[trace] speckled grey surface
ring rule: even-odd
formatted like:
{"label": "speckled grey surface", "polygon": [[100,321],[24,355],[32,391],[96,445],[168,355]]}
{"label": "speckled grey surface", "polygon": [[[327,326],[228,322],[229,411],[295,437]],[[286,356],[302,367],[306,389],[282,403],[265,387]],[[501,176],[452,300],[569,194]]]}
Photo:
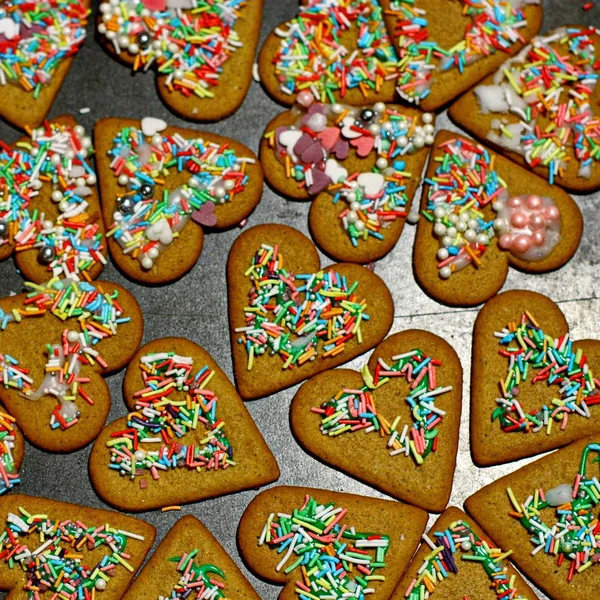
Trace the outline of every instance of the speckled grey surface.
{"label": "speckled grey surface", "polygon": [[[149,289],[128,281],[110,264],[102,276],[122,284],[135,294],[145,313],[145,341],[167,335],[184,336],[205,347],[231,378],[232,366],[228,335],[225,274],[225,260],[239,229],[207,236],[202,255],[195,269],[180,281],[168,287]],[[451,502],[460,507],[464,499],[482,486],[517,467],[521,463],[485,469],[475,468],[470,457],[468,436],[471,333],[477,310],[458,310],[442,306],[424,295],[413,279],[412,263],[413,227],[408,226],[396,248],[376,266],[376,272],[389,284],[396,305],[393,332],[409,328],[425,328],[445,337],[456,348],[465,370],[464,403],[457,468]],[[152,74],[135,76],[104,53],[93,37],[91,22],[89,40],[78,55],[53,108],[51,117],[70,111],[77,116],[81,107],[91,107],[91,112],[79,119],[89,130],[96,118],[114,116],[137,118],[156,115],[172,124],[183,124],[158,100]],[[571,325],[574,338],[600,337],[600,304],[598,281],[600,235],[596,218],[600,211],[600,193],[577,197],[586,225],[580,249],[572,261],[560,271],[544,275],[526,275],[511,268],[504,289],[526,288],[546,294],[559,303]],[[276,456],[282,473],[279,483],[322,487],[370,496],[385,497],[370,488],[317,462],[298,447],[290,433],[288,412],[295,388],[249,404],[249,409]],[[89,448],[67,456],[50,455],[28,446],[22,473],[21,492],[104,508],[92,489],[87,472]],[[147,513],[142,517],[158,527],[159,541],[181,515],[191,513],[203,520],[237,562],[241,564],[235,541],[236,526],[243,511],[256,492],[247,492],[185,507],[181,513]],[[281,110],[255,82],[240,111],[218,124],[193,127],[232,136],[257,151],[262,128]],[[273,222],[289,224],[307,233],[308,203],[288,202],[265,186],[262,202],[250,219],[250,225]],[[587,12],[580,9],[585,0],[543,0],[545,10],[544,31],[563,24],[580,23],[600,25],[600,5]],[[296,14],[297,0],[265,0],[265,16],[262,28],[262,39],[277,24]],[[0,265],[0,297],[21,289],[22,281],[11,258]],[[121,395],[122,372],[108,379],[113,399],[110,421],[127,413]],[[280,590],[249,575],[250,580],[264,600],[275,600]],[[0,122],[0,139],[13,142],[19,132]],[[437,119],[437,128],[455,128],[444,114]],[[350,366],[362,366],[365,357],[355,360]]]}

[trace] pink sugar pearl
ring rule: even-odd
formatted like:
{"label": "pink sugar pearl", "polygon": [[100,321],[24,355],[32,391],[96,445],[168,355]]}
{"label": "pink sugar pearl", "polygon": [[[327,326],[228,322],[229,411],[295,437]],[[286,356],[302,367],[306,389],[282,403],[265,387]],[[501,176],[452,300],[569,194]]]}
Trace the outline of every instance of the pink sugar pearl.
{"label": "pink sugar pearl", "polygon": [[515,211],[511,217],[511,225],[517,228],[522,228],[526,226],[527,222],[527,217],[525,213],[520,211]]}
{"label": "pink sugar pearl", "polygon": [[530,249],[531,245],[531,237],[524,235],[520,235],[516,237],[513,243],[514,249],[519,253],[525,253]]}
{"label": "pink sugar pearl", "polygon": [[536,210],[542,208],[543,204],[543,203],[542,199],[538,196],[532,195],[526,200],[527,207],[533,210]]}
{"label": "pink sugar pearl", "polygon": [[307,107],[311,106],[314,101],[314,97],[312,93],[307,90],[302,90],[297,96],[297,100],[298,104],[303,105],[301,106]]}

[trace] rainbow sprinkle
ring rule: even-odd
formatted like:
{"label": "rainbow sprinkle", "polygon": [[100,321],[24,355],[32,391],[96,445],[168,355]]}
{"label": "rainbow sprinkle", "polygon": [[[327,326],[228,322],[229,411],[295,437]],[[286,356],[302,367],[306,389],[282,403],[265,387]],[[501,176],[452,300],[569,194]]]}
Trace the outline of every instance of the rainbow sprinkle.
{"label": "rainbow sprinkle", "polygon": [[178,9],[182,2],[163,1],[160,9],[152,10],[144,5],[151,3],[140,0],[126,0],[115,3],[104,2],[99,6],[102,17],[98,30],[112,45],[117,54],[127,53],[134,58],[133,71],[146,71],[152,66],[156,67],[158,73],[166,77],[166,85],[171,91],[175,90],[187,97],[214,98],[223,70],[223,65],[244,45],[235,28],[237,21],[246,5],[246,0],[191,0],[185,10]]}
{"label": "rainbow sprinkle", "polygon": [[[514,508],[509,514],[520,521],[523,526],[531,535],[530,540],[535,547],[531,554],[535,556],[541,551],[547,555],[557,557],[557,566],[562,566],[565,560],[570,563],[566,581],[571,582],[575,575],[600,562],[600,526],[595,511],[600,501],[600,483],[596,476],[587,476],[587,463],[590,452],[600,453],[600,445],[593,443],[586,446],[583,451],[579,470],[572,485],[562,484],[546,492],[542,489],[537,489],[523,504],[519,504],[512,490],[508,488],[507,493]],[[543,515],[543,510],[554,507],[556,514],[555,524],[546,524]],[[598,456],[591,462],[599,463]]]}
{"label": "rainbow sprinkle", "polygon": [[37,0],[7,0],[0,5],[0,20],[4,24],[3,31],[0,35],[0,85],[17,85],[37,98],[45,85],[49,84],[62,61],[75,55],[79,50],[85,39],[89,11],[84,0],[53,0],[49,1]]}
{"label": "rainbow sprinkle", "polygon": [[248,370],[252,369],[256,357],[264,354],[268,350],[280,356],[284,362],[283,369],[299,366],[317,357],[319,342],[322,342],[323,358],[336,356],[344,351],[346,343],[356,338],[358,343],[362,343],[361,322],[369,320],[366,301],[357,297],[354,293],[360,282],[354,282],[349,286],[345,276],[332,271],[309,274],[292,274],[283,267],[283,258],[277,245],[273,246],[262,244],[245,275],[250,278],[252,285],[249,294],[249,305],[244,309],[246,326],[235,329],[236,333],[243,333],[238,342],[245,345],[248,355]]}
{"label": "rainbow sprinkle", "polygon": [[[128,417],[127,429],[112,433],[110,441],[106,444],[110,451],[110,468],[132,479],[149,471],[155,481],[159,479],[159,473],[173,469],[184,468],[197,471],[215,471],[235,466],[233,459],[233,449],[224,431],[225,423],[217,414],[219,398],[207,387],[215,372],[205,366],[194,373],[193,358],[178,355],[173,352],[160,352],[141,357],[140,369],[144,387],[134,393],[135,407]],[[198,430],[199,425],[206,430],[206,436],[197,444],[181,444],[176,440]],[[157,450],[143,450],[150,444],[160,445]]]}
{"label": "rainbow sprinkle", "polygon": [[282,513],[269,515],[257,545],[265,544],[279,553],[285,553],[276,568],[279,573],[293,555],[294,561],[282,571],[287,575],[300,567],[303,577],[296,581],[296,592],[301,600],[354,598],[361,599],[366,595],[374,592],[373,582],[385,580],[385,576],[377,572],[385,568],[385,560],[391,544],[389,536],[358,532],[352,526],[340,525],[348,511],[331,503],[322,506],[313,498],[307,495],[303,506],[294,510],[290,516]]}
{"label": "rainbow sprinkle", "polygon": [[[98,215],[90,211],[88,197],[93,193],[89,186],[96,185],[96,175],[86,161],[92,154],[91,139],[85,136],[85,129],[79,125],[72,127],[45,122],[44,126],[31,132],[31,141],[17,143],[13,149],[0,141],[0,247],[6,244],[13,245],[16,251],[38,250],[38,260],[46,266],[53,276],[74,278],[89,277],[88,272],[99,264],[105,264],[103,235],[97,223]],[[51,198],[56,205],[58,214],[55,219],[36,208],[36,203],[41,189],[48,184],[52,187]]]}
{"label": "rainbow sprinkle", "polygon": [[[374,376],[370,375],[367,364],[362,371],[365,384],[360,390],[342,389],[336,396],[316,407],[310,409],[321,416],[321,432],[331,437],[363,430],[366,433],[378,432],[381,437],[388,436],[387,447],[391,449],[390,456],[401,454],[408,456],[412,455],[417,464],[422,464],[429,454],[438,450],[438,429],[446,413],[435,405],[436,397],[452,390],[452,386],[442,387],[436,385],[436,367],[442,365],[441,361],[427,356],[417,348],[406,353],[392,357],[394,364],[388,365],[379,357]],[[410,388],[410,394],[404,399],[410,408],[413,424],[409,432],[409,426],[405,424],[400,435],[397,429],[401,416],[396,417],[392,424],[376,409],[373,392],[397,377],[405,378]]]}
{"label": "rainbow sprinkle", "polygon": [[[600,381],[594,378],[586,358],[581,349],[575,349],[568,333],[555,339],[544,332],[529,313],[524,313],[518,323],[511,323],[501,331],[493,333],[499,340],[500,347],[499,354],[509,359],[508,372],[505,380],[498,383],[503,397],[495,399],[498,405],[492,415],[492,420],[499,420],[503,432],[511,432],[536,433],[545,428],[547,435],[551,434],[553,421],[561,422],[560,429],[565,430],[568,423],[569,415],[575,414],[585,418],[591,418],[590,407],[600,403]],[[545,405],[526,413],[517,399],[531,369],[536,369],[537,373],[531,380],[532,385],[545,381],[550,386],[557,386],[559,391],[558,397],[553,398],[551,406]]]}
{"label": "rainbow sprinkle", "polygon": [[224,591],[225,585],[211,576],[211,573],[217,575],[223,579],[226,579],[225,573],[213,564],[198,564],[194,561],[194,557],[198,554],[198,549],[195,549],[190,552],[184,554],[180,557],[172,557],[167,560],[178,563],[177,570],[181,575],[180,579],[169,596],[159,596],[159,600],[184,600],[193,598],[211,600],[225,600],[227,597]]}
{"label": "rainbow sprinkle", "polygon": [[452,574],[457,575],[459,570],[455,555],[460,551],[462,561],[479,562],[488,576],[497,600],[526,600],[518,591],[515,585],[516,574],[508,575],[508,569],[504,561],[513,551],[503,552],[498,548],[493,547],[476,533],[466,521],[458,520],[450,525],[446,530],[434,533],[435,542],[431,540],[427,534],[423,534],[423,539],[433,551],[426,557],[419,570],[417,578],[413,579],[404,596],[408,600],[421,600],[430,597],[434,594],[436,586]]}
{"label": "rainbow sprinkle", "polygon": [[1,411],[0,413],[0,496],[21,482],[20,475],[17,471],[13,454],[15,447],[15,418]]}

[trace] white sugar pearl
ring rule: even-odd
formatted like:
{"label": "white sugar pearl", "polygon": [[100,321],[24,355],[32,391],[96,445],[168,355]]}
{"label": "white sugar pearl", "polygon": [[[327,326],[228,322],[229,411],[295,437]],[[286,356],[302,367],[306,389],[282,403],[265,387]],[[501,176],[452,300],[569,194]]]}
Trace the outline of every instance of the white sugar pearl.
{"label": "white sugar pearl", "polygon": [[168,49],[170,53],[174,54],[178,52],[179,48],[179,47],[177,44],[173,43],[169,43],[168,45]]}
{"label": "white sugar pearl", "polygon": [[449,221],[454,224],[458,222],[459,219],[457,215],[453,213],[448,216]]}
{"label": "white sugar pearl", "polygon": [[184,76],[184,71],[181,69],[176,69],[174,72],[174,78],[177,79],[182,79]]}
{"label": "white sugar pearl", "polygon": [[190,177],[188,181],[188,185],[192,188],[196,188],[200,187],[200,183],[198,179],[196,177],[192,176],[193,177]]}
{"label": "white sugar pearl", "polygon": [[468,222],[468,227],[472,229],[477,229],[478,225],[478,224],[477,220],[473,219],[469,219]]}
{"label": "white sugar pearl", "polygon": [[408,143],[408,138],[404,136],[402,136],[397,139],[397,145],[400,147],[405,147]]}
{"label": "white sugar pearl", "polygon": [[51,198],[53,202],[59,202],[62,200],[63,196],[62,192],[59,190],[54,190],[51,195]]}
{"label": "white sugar pearl", "polygon": [[381,132],[381,127],[378,123],[374,123],[369,126],[369,132],[374,136],[378,136]]}
{"label": "white sugar pearl", "polygon": [[224,187],[220,186],[216,187],[215,186],[214,193],[215,197],[219,198],[220,199],[225,197],[226,193],[226,191]]}
{"label": "white sugar pearl", "polygon": [[119,45],[123,47],[127,47],[129,44],[129,37],[125,35],[123,35],[119,37],[118,41]]}
{"label": "white sugar pearl", "polygon": [[153,48],[156,49],[160,49],[162,45],[160,41],[161,40],[154,40],[152,44]]}
{"label": "white sugar pearl", "polygon": [[154,264],[152,259],[146,256],[142,259],[141,263],[142,267],[143,268],[147,270],[151,269],[153,265]]}
{"label": "white sugar pearl", "polygon": [[350,209],[355,212],[360,210],[361,206],[359,202],[358,202],[355,201],[350,204]]}
{"label": "white sugar pearl", "polygon": [[452,275],[452,271],[450,267],[446,266],[439,270],[439,274],[442,279],[447,279]]}
{"label": "white sugar pearl", "polygon": [[118,178],[118,184],[121,186],[126,186],[129,181],[129,177],[125,174],[121,174]]}
{"label": "white sugar pearl", "polygon": [[147,256],[152,259],[154,259],[158,258],[159,254],[159,252],[158,248],[154,247],[151,247],[147,252]]}
{"label": "white sugar pearl", "polygon": [[91,148],[92,144],[92,141],[90,137],[85,137],[81,140],[81,144],[83,148],[87,149]]}
{"label": "white sugar pearl", "polygon": [[116,32],[110,30],[106,32],[105,35],[108,40],[114,40],[116,37]]}
{"label": "white sugar pearl", "polygon": [[346,197],[347,201],[351,203],[356,201],[357,197],[357,196],[356,192],[352,191],[348,191],[346,194]]}
{"label": "white sugar pearl", "polygon": [[456,230],[459,232],[465,232],[467,229],[467,224],[465,221],[461,220],[459,220],[459,221],[456,225]]}
{"label": "white sugar pearl", "polygon": [[487,235],[483,233],[482,234],[478,234],[476,238],[476,242],[481,245],[486,245],[489,243],[489,239]]}
{"label": "white sugar pearl", "polygon": [[45,220],[42,225],[42,226],[44,230],[48,230],[53,228],[53,222],[50,220]]}
{"label": "white sugar pearl", "polygon": [[437,252],[437,258],[442,261],[447,259],[449,257],[449,253],[447,249],[445,248],[440,248]]}
{"label": "white sugar pearl", "polygon": [[83,136],[85,133],[85,129],[84,127],[80,125],[76,125],[74,128],[74,132],[79,136]]}
{"label": "white sugar pearl", "polygon": [[393,124],[389,121],[387,121],[382,124],[382,128],[383,130],[388,132],[393,130]]}
{"label": "white sugar pearl", "polygon": [[445,235],[447,230],[446,226],[442,223],[436,223],[434,226],[434,233],[439,237],[441,237]]}
{"label": "white sugar pearl", "polygon": [[61,200],[63,201],[59,202],[58,207],[59,211],[64,212],[66,212],[69,208],[69,202],[65,200]]}
{"label": "white sugar pearl", "polygon": [[477,234],[475,230],[471,229],[467,229],[464,234],[464,238],[469,242],[474,242],[477,236]]}
{"label": "white sugar pearl", "polygon": [[235,186],[236,185],[234,180],[232,179],[227,179],[229,180],[225,180],[224,185],[225,189],[229,191],[233,190],[233,189]]}
{"label": "white sugar pearl", "polygon": [[443,218],[446,214],[446,209],[441,206],[439,206],[434,209],[434,216],[439,219]]}
{"label": "white sugar pearl", "polygon": [[153,135],[151,139],[151,143],[155,146],[157,146],[162,145],[163,141],[163,136],[159,133],[157,133]]}
{"label": "white sugar pearl", "polygon": [[108,13],[112,11],[110,4],[106,2],[104,2],[100,4],[99,9],[101,13]]}
{"label": "white sugar pearl", "polygon": [[494,229],[497,231],[501,232],[506,230],[507,226],[506,221],[503,219],[498,218],[494,220],[493,225]]}
{"label": "white sugar pearl", "polygon": [[95,583],[94,586],[97,590],[102,591],[106,590],[107,585],[106,581],[104,579],[98,578]]}
{"label": "white sugar pearl", "polygon": [[365,225],[363,221],[356,221],[355,226],[358,231],[363,231],[365,227]]}
{"label": "white sugar pearl", "polygon": [[40,190],[43,186],[42,182],[40,180],[36,179],[37,180],[33,180],[31,184],[31,187],[36,190]]}
{"label": "white sugar pearl", "polygon": [[353,223],[357,221],[358,217],[357,213],[354,211],[349,211],[346,216],[346,218],[349,223]]}
{"label": "white sugar pearl", "polygon": [[386,108],[384,103],[382,102],[377,102],[373,107],[373,109],[375,112],[382,113],[384,112]]}
{"label": "white sugar pearl", "polygon": [[422,148],[425,144],[425,140],[423,137],[419,136],[415,136],[412,140],[414,146],[418,149]]}
{"label": "white sugar pearl", "polygon": [[386,158],[380,157],[381,158],[377,159],[376,164],[377,168],[381,170],[385,169],[388,165],[388,162]]}
{"label": "white sugar pearl", "polygon": [[76,179],[76,184],[78,187],[82,187],[86,185],[86,179],[82,177]]}
{"label": "white sugar pearl", "polygon": [[143,450],[139,449],[135,451],[134,456],[134,457],[137,462],[142,462],[144,461],[146,457],[146,452]]}
{"label": "white sugar pearl", "polygon": [[461,544],[461,548],[463,551],[467,551],[471,550],[472,546],[472,545],[471,541],[467,540],[464,540]]}
{"label": "white sugar pearl", "polygon": [[424,141],[426,145],[431,145],[434,143],[434,139],[433,135],[429,134],[428,134],[424,136]]}
{"label": "white sugar pearl", "polygon": [[340,104],[337,103],[332,105],[331,109],[334,114],[338,114],[338,115],[344,112],[344,107]]}
{"label": "white sugar pearl", "polygon": [[423,127],[424,134],[433,134],[434,130],[434,126],[430,124],[428,124]]}
{"label": "white sugar pearl", "polygon": [[69,330],[67,334],[67,339],[70,343],[74,343],[78,341],[79,339],[79,333],[75,330]]}
{"label": "white sugar pearl", "polygon": [[57,165],[61,163],[61,156],[57,154],[53,154],[51,158],[51,160],[52,164]]}
{"label": "white sugar pearl", "polygon": [[448,236],[452,237],[453,238],[455,237],[457,233],[457,229],[454,227],[449,227],[446,232]]}
{"label": "white sugar pearl", "polygon": [[444,236],[443,238],[442,236],[441,242],[444,247],[448,247],[453,245],[453,238],[452,238],[448,236]]}
{"label": "white sugar pearl", "polygon": [[115,222],[119,222],[123,220],[123,214],[118,211],[117,211],[113,213],[113,219]]}
{"label": "white sugar pearl", "polygon": [[423,122],[427,124],[428,124],[432,123],[434,118],[432,114],[430,113],[424,113],[422,117]]}
{"label": "white sugar pearl", "polygon": [[87,184],[90,185],[95,185],[97,182],[97,178],[95,174],[88,174],[86,178]]}
{"label": "white sugar pearl", "polygon": [[139,46],[135,43],[131,43],[128,47],[128,51],[130,54],[134,54],[134,55],[139,53]]}

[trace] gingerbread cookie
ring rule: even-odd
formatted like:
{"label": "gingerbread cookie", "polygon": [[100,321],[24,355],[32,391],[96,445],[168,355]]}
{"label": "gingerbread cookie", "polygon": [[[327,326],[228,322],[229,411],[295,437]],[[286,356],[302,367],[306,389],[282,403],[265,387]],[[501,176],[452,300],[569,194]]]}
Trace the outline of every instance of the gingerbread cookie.
{"label": "gingerbread cookie", "polygon": [[595,436],[577,442],[495,481],[468,498],[465,503],[468,512],[478,519],[484,529],[504,547],[510,547],[513,551],[512,558],[521,571],[554,600],[575,600],[595,597],[598,589],[598,566],[600,555],[597,542],[599,489],[597,475],[600,438]]}
{"label": "gingerbread cookie", "polygon": [[194,267],[202,251],[204,228],[220,230],[229,228],[245,220],[260,201],[263,187],[262,170],[253,152],[245,146],[233,140],[214,134],[167,126],[163,120],[147,117],[140,121],[110,118],[97,121],[94,132],[103,212],[111,254],[116,264],[128,277],[146,284],[165,284],[178,279]]}
{"label": "gingerbread cookie", "polygon": [[263,0],[220,0],[216,2],[209,0],[120,0],[100,3],[97,29],[103,46],[108,53],[132,68],[134,72],[155,69],[157,76],[156,83],[159,96],[172,111],[187,119],[198,121],[215,121],[230,115],[241,106],[252,80],[252,71],[262,20]]}
{"label": "gingerbread cookie", "polygon": [[528,291],[516,290],[500,294],[488,302],[479,313],[474,327],[471,390],[471,447],[475,463],[486,466],[519,459],[563,446],[600,430],[600,416],[595,404],[600,404],[600,382],[594,377],[596,365],[600,365],[600,340],[571,340],[565,317],[558,306],[546,296]]}
{"label": "gingerbread cookie", "polygon": [[565,26],[534,39],[530,45],[456,102],[450,109],[450,115],[458,124],[503,152],[513,160],[562,187],[582,193],[600,189],[600,155],[598,148],[600,141],[600,88],[597,84],[600,73],[600,31],[592,27]]}
{"label": "gingerbread cookie", "polygon": [[[327,464],[337,468],[392,496],[430,511],[439,512],[445,508],[450,497],[456,460],[462,399],[462,370],[459,359],[450,345],[436,335],[420,330],[407,330],[389,337],[377,346],[369,361],[360,372],[346,369],[335,369],[315,376],[300,387],[290,406],[290,419],[294,435],[305,449]],[[397,406],[402,397],[407,406]]]}
{"label": "gingerbread cookie", "polygon": [[395,72],[397,94],[408,102],[418,104],[425,110],[436,110],[451,101],[500,66],[507,56],[517,53],[539,31],[542,24],[543,12],[540,0],[488,0],[484,2],[467,0],[381,0],[385,20],[397,51],[397,64]]}
{"label": "gingerbread cookie", "polygon": [[110,511],[90,508],[39,497],[11,494],[0,499],[0,516],[4,530],[0,538],[0,589],[9,591],[10,600],[25,600],[54,598],[120,600],[153,544],[156,533],[155,527],[141,520]]}
{"label": "gingerbread cookie", "polygon": [[314,597],[344,597],[349,593],[358,599],[367,594],[374,600],[387,600],[408,565],[427,523],[427,514],[422,510],[395,502],[349,494],[309,488],[281,486],[266,490],[253,499],[242,516],[238,529],[238,543],[243,559],[255,574],[284,588],[279,595],[279,600]]}
{"label": "gingerbread cookie", "polygon": [[21,482],[20,473],[19,473],[24,457],[25,443],[22,435],[13,417],[6,412],[2,406],[0,406],[0,495],[5,493]]}
{"label": "gingerbread cookie", "polygon": [[391,327],[393,318],[393,300],[384,282],[370,270],[358,265],[340,263],[322,269],[316,248],[302,233],[288,226],[270,224],[256,226],[242,233],[232,246],[227,263],[228,300],[234,374],[238,391],[244,399],[260,398],[291,386],[320,372],[340,365],[368,351],[383,339]]}
{"label": "gingerbread cookie", "polygon": [[505,551],[488,538],[477,523],[458,508],[449,507],[437,519],[428,533],[423,535],[423,541],[391,599],[394,600],[421,600],[425,598],[455,598],[485,600],[501,600],[508,597],[514,600],[537,600],[537,595],[506,559],[513,553],[510,549]]}
{"label": "gingerbread cookie", "polygon": [[0,71],[0,115],[15,126],[23,129],[39,127],[49,112],[76,55],[85,40],[87,23],[91,5],[91,0],[4,0],[0,5],[0,63],[4,66]]}
{"label": "gingerbread cookie", "polygon": [[584,223],[579,208],[567,193],[473,141],[444,130],[437,133],[425,178],[426,185],[421,204],[422,216],[418,224],[414,250],[414,271],[417,282],[434,299],[451,306],[474,306],[487,300],[499,291],[506,279],[509,266],[528,272],[538,273],[560,268],[575,254],[581,238]]}
{"label": "gingerbread cookie", "polygon": [[243,600],[259,600],[260,598],[232,559],[202,522],[190,514],[178,520],[161,542],[122,600],[156,600],[160,598],[167,600],[199,599],[224,600],[228,598]]}
{"label": "gingerbread cookie", "polygon": [[93,279],[99,276],[106,261],[107,252],[99,200],[96,188],[96,174],[89,163],[92,152],[91,140],[72,116],[64,115],[31,131],[29,137],[24,137],[11,147],[0,141],[0,188],[4,191],[0,197],[0,261],[14,254],[17,267],[27,280],[41,283],[55,276],[82,279]]}
{"label": "gingerbread cookie", "polygon": [[243,490],[256,488],[279,479],[279,467],[234,387],[215,361],[204,349],[183,338],[162,338],[144,345],[131,361],[124,378],[123,397],[130,412],[127,418],[117,419],[105,428],[95,442],[89,460],[90,475],[95,489],[102,499],[122,510],[134,512],[199,501]]}
{"label": "gingerbread cookie", "polygon": [[434,117],[414,109],[380,103],[360,108],[339,104],[332,105],[315,103],[312,95],[306,91],[299,94],[297,106],[276,117],[267,127],[260,149],[260,157],[268,181],[278,191],[291,198],[304,199],[313,198],[309,217],[311,231],[316,242],[327,254],[338,260],[365,263],[381,258],[394,247],[400,236],[429,151],[429,146],[433,143]]}
{"label": "gingerbread cookie", "polygon": [[117,284],[101,281],[93,283],[54,278],[45,284],[25,283],[28,292],[0,299],[0,398],[29,441],[47,451],[70,452],[81,448],[96,438],[105,423],[111,404],[109,389],[102,377],[120,369],[128,363],[139,346],[143,330],[143,317],[139,305],[131,294]]}

